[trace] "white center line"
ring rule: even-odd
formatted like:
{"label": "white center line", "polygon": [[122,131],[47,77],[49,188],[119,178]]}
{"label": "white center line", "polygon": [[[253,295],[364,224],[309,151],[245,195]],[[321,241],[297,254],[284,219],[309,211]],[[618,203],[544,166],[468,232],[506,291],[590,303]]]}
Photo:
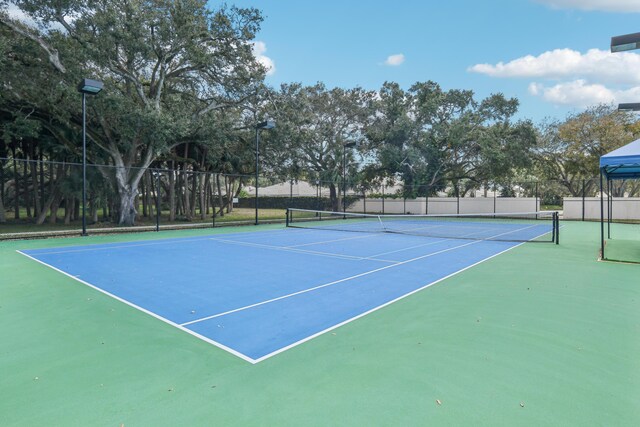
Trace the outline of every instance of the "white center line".
{"label": "white center line", "polygon": [[397,263],[372,270],[317,286],[292,293],[238,308],[224,312],[183,323],[179,326],[186,326],[215,318],[267,304],[277,301],[317,290],[365,276],[385,270],[403,265],[440,254],[464,247],[479,243],[482,241],[473,241],[471,242],[456,246],[403,261]]}

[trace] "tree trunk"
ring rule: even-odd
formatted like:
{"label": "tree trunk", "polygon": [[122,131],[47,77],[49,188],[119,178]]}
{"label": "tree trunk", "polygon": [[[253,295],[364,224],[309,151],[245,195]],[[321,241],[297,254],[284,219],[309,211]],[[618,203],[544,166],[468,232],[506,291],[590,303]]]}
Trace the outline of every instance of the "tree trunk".
{"label": "tree trunk", "polygon": [[50,168],[50,181],[49,179],[50,194],[48,199],[43,206],[40,216],[36,220],[36,224],[40,225],[40,224],[44,223],[48,211],[51,211],[49,219],[49,224],[55,224],[57,220],[57,213],[61,199],[61,195],[57,184],[61,178],[65,177],[65,168],[64,164],[59,164],[55,173],[54,172],[54,167]]}
{"label": "tree trunk", "polygon": [[334,213],[339,211],[339,201],[337,195],[336,188],[334,182],[329,185],[330,195],[331,209]]}
{"label": "tree trunk", "polygon": [[194,171],[192,174],[192,181],[191,204],[191,212],[190,217],[193,218],[196,216],[196,206],[197,198],[199,191],[200,174]]}
{"label": "tree trunk", "polygon": [[148,209],[149,203],[149,199],[148,178],[148,174],[149,173],[145,172],[141,183],[142,201],[142,216],[146,219],[149,215]]}
{"label": "tree trunk", "polygon": [[51,214],[49,218],[49,222],[50,224],[54,224],[57,222],[58,212],[60,205],[62,201],[62,195],[57,191],[54,199],[53,200],[51,210]]}
{"label": "tree trunk", "polygon": [[34,206],[35,206],[34,216],[37,217],[39,216],[41,209],[41,199],[38,193],[39,186],[38,183],[37,162],[33,161],[35,162],[31,162],[31,174],[33,185]]}
{"label": "tree trunk", "polygon": [[39,159],[40,159],[39,165],[40,164],[39,172],[40,176],[40,201],[41,211],[44,204],[45,200],[45,175],[44,166],[45,168],[44,156],[43,151],[41,146],[39,151],[40,153]]}
{"label": "tree trunk", "polygon": [[136,202],[138,194],[138,186],[142,177],[142,173],[132,172],[132,168],[124,167],[118,167],[115,173],[115,182],[119,198],[118,203],[118,225],[125,226],[131,226],[135,225],[136,215],[137,215]]}
{"label": "tree trunk", "polygon": [[189,190],[188,160],[189,152],[189,148],[190,144],[187,142],[185,145],[183,157],[183,162],[181,182],[182,185],[179,187],[182,189],[181,200],[183,209],[183,213],[187,220],[191,221],[191,210]]}
{"label": "tree trunk", "polygon": [[201,211],[200,213],[201,219],[204,220],[209,213],[209,193],[208,189],[210,188],[210,174],[206,173],[203,180],[204,180],[200,188],[200,201],[201,199],[200,206]]}
{"label": "tree trunk", "polygon": [[138,192],[137,188],[130,185],[126,185],[118,189],[119,197],[119,202],[118,211],[119,215],[118,224],[125,226],[134,226],[137,213],[135,205],[136,196]]}
{"label": "tree trunk", "polygon": [[[57,199],[58,193],[57,189],[54,189],[51,193],[48,198],[43,205],[39,215],[36,219],[36,224],[39,225],[43,224],[46,218],[48,212],[52,207],[55,200]],[[51,215],[53,216],[53,210]]]}
{"label": "tree trunk", "polygon": [[[221,188],[220,178],[220,174],[216,174],[216,180],[218,196],[219,209],[219,213],[222,218],[224,215],[224,203]],[[214,210],[214,216],[215,214],[215,208]]]}
{"label": "tree trunk", "polygon": [[16,220],[20,219],[19,200],[19,187],[18,183],[19,183],[15,148],[12,148],[13,159],[14,181],[14,217]]}
{"label": "tree trunk", "polygon": [[23,166],[22,180],[23,182],[23,200],[25,204],[27,218],[32,218],[31,205],[29,178],[28,162],[26,160],[22,162]]}
{"label": "tree trunk", "polygon": [[5,186],[4,179],[4,160],[0,160],[0,223],[5,223],[6,221],[4,201],[4,190]]}
{"label": "tree trunk", "polygon": [[73,203],[74,199],[70,197],[66,197],[65,200],[65,211],[64,224],[66,225],[70,224],[72,214],[74,206]]}
{"label": "tree trunk", "polygon": [[5,210],[4,204],[2,199],[2,195],[0,195],[0,223],[6,223]]}
{"label": "tree trunk", "polygon": [[227,179],[226,194],[226,205],[227,213],[231,213],[233,209],[232,199],[233,195],[234,178],[230,178],[232,179]]}

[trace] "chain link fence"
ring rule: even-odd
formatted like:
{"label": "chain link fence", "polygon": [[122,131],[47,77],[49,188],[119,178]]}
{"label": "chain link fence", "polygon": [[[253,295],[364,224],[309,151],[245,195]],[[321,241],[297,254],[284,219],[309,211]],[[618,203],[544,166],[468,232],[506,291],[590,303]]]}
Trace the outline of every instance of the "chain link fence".
{"label": "chain link fence", "polygon": [[[139,176],[134,194],[135,226],[122,227],[121,200],[116,182],[118,168],[107,165],[87,165],[85,222],[88,233],[135,231],[190,227],[208,227],[285,221],[285,208],[389,214],[449,214],[531,212],[542,210],[562,210],[565,219],[584,220],[599,220],[599,179],[479,183],[468,180],[440,182],[432,185],[393,183],[358,183],[339,177],[334,181],[308,181],[301,179],[281,179],[262,176],[257,184],[253,175],[237,175],[195,170],[191,167],[131,169],[128,176]],[[45,235],[76,234],[82,229],[82,164],[69,162],[52,162],[6,158],[0,158],[0,238],[20,238]],[[612,195],[607,212],[617,220],[640,220],[640,179],[613,183],[605,192]]]}

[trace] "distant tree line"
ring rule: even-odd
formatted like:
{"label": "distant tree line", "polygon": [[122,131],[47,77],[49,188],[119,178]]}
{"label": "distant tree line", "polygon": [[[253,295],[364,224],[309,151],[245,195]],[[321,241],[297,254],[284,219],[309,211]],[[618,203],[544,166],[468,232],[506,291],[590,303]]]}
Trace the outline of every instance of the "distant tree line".
{"label": "distant tree line", "polygon": [[[104,91],[88,101],[88,162],[105,167],[90,168],[90,215],[95,221],[99,211],[119,225],[134,225],[141,201],[145,216],[153,209],[151,195],[159,191],[147,168],[169,170],[160,183],[169,200],[171,216],[190,219],[216,208],[221,215],[255,172],[255,124],[269,117],[277,122],[276,129],[261,133],[261,170],[267,179],[322,181],[329,187],[331,208],[338,209],[343,174],[350,176],[349,184],[367,188],[397,181],[404,185],[404,197],[423,196],[446,190],[459,197],[509,181],[555,181],[560,190],[576,196],[585,180],[597,175],[598,157],[640,135],[640,127],[633,116],[615,111],[611,106],[596,106],[561,120],[535,125],[529,120],[517,119],[518,100],[495,94],[478,101],[471,90],[443,90],[435,81],[418,82],[406,90],[390,81],[374,92],[360,88],[328,88],[320,82],[309,87],[295,82],[271,88],[263,83],[266,71],[252,53],[252,43],[264,17],[258,9],[223,6],[211,9],[204,0],[99,1],[0,0],[0,222],[5,222],[6,199],[13,197],[14,216],[20,216],[18,198],[28,201],[26,215],[38,223],[57,220],[57,212],[64,204],[66,221],[78,216],[82,176],[72,163],[81,163],[81,105],[76,83],[86,77],[104,81]],[[38,25],[34,26],[12,18],[7,11],[11,2]],[[44,166],[40,161],[58,162]]]}

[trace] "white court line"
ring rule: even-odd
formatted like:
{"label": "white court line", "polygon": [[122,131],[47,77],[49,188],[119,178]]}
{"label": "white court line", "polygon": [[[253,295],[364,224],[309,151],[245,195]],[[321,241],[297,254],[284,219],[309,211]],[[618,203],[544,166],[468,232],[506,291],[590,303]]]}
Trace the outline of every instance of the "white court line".
{"label": "white court line", "polygon": [[185,326],[193,324],[245,310],[295,296],[331,286],[365,276],[402,265],[412,262],[430,257],[474,244],[480,243],[482,241],[475,241],[471,242],[445,249],[440,251],[434,252],[390,265],[371,270],[348,277],[292,293],[260,302],[213,315],[197,319],[187,322],[181,324],[181,326]]}
{"label": "white court line", "polygon": [[223,243],[267,249],[279,251],[299,253],[320,256],[334,258],[353,260],[369,260],[390,263],[398,262],[395,260],[388,260],[376,258],[376,259],[371,258],[340,254],[317,251],[313,251],[273,245],[239,241],[214,238],[209,239],[211,240]]}
{"label": "white court line", "polygon": [[[68,253],[75,253],[97,251],[115,249],[122,249],[132,247],[139,247],[157,245],[161,245],[171,243],[189,243],[202,240],[208,240],[209,236],[193,239],[181,240],[166,239],[162,239],[162,241],[154,241],[142,243],[128,244],[126,243],[117,245],[104,244],[86,245],[90,247],[81,246],[78,248],[75,246],[71,246],[73,249],[54,251],[47,251],[39,252],[35,255],[63,254]],[[98,245],[108,245],[110,246],[92,247]],[[33,251],[38,251],[38,249],[34,249]]]}
{"label": "white court line", "polygon": [[58,272],[98,291],[121,302],[145,313],[170,325],[175,327],[217,347],[253,364],[257,361],[233,349],[197,333],[155,313],[133,303],[81,279],[55,267],[29,255],[17,249],[18,253]]}
{"label": "white court line", "polygon": [[[209,235],[178,238],[163,238],[155,240],[146,241],[141,243],[122,242],[118,243],[96,243],[84,244],[82,243],[78,246],[67,246],[71,249],[63,249],[66,247],[60,247],[61,250],[54,250],[48,252],[46,248],[34,249],[30,251],[42,251],[35,254],[36,255],[62,254],[67,253],[84,252],[114,249],[120,249],[132,247],[139,247],[179,243],[187,243],[210,240],[212,236],[224,235],[229,236],[259,236],[270,233],[286,233],[287,229],[277,229],[275,230],[251,230],[227,233],[214,233]],[[299,230],[311,233],[314,230],[306,229]]]}
{"label": "white court line", "polygon": [[447,239],[438,240],[431,242],[412,246],[403,248],[396,250],[384,252],[372,255],[369,257],[374,257],[391,254],[401,252],[418,248],[438,244],[444,242],[453,240],[454,239],[445,238]]}
{"label": "white court line", "polygon": [[452,273],[446,276],[436,280],[387,302],[330,327],[302,339],[256,359],[254,359],[254,363],[258,363],[274,356],[304,343],[330,331],[338,328],[354,321],[403,299],[454,276],[464,271],[509,251],[527,242],[523,242],[481,260],[473,264]]}
{"label": "white court line", "polygon": [[[141,311],[174,327],[230,353],[250,363],[254,364],[276,355],[312,339],[320,335],[344,325],[380,309],[451,277],[479,264],[492,258],[502,254],[519,246],[527,242],[522,242],[496,254],[495,254],[464,268],[399,297],[328,328],[259,358],[254,359],[220,343],[187,328],[180,324],[174,322],[113,294],[55,267],[37,259],[19,250],[15,251],[70,278]],[[449,249],[448,250],[483,242],[484,241],[475,241]],[[380,270],[396,266],[392,265],[377,270]],[[432,253],[421,257],[422,258],[436,254]],[[404,263],[413,261],[410,260],[399,263],[398,265]],[[264,230],[267,231],[284,231],[282,230]],[[542,233],[539,237],[548,233]],[[260,305],[264,303],[254,305]]]}
{"label": "white court line", "polygon": [[[474,241],[424,255],[407,260],[402,261],[386,266],[371,270],[348,277],[310,288],[267,300],[241,307],[224,312],[204,317],[180,324],[185,326],[220,317],[237,312],[257,307],[277,301],[331,286],[344,282],[365,276],[402,265],[460,248],[483,242],[485,240]],[[502,234],[499,234],[491,237],[498,237]],[[530,227],[525,227],[525,229]]]}
{"label": "white court line", "polygon": [[[376,237],[380,235],[379,233],[370,233],[372,234],[367,234],[354,237],[350,237],[337,239],[328,240],[324,241],[307,243],[294,245],[285,246],[288,248],[295,248],[307,246],[311,246],[321,244],[337,242],[350,240],[361,239]],[[307,229],[310,230],[319,230],[317,229]]]}

